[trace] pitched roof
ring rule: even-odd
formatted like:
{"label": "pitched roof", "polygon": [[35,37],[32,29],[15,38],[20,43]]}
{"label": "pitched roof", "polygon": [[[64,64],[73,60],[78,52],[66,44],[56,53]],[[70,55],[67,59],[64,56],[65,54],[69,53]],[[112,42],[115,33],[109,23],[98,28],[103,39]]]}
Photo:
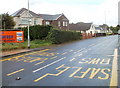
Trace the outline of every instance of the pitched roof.
{"label": "pitched roof", "polygon": [[56,20],[61,16],[63,15],[61,14],[52,15],[46,14],[38,14],[45,20]]}
{"label": "pitched roof", "polygon": [[75,30],[84,31],[89,30],[92,24],[93,23],[86,23],[78,22],[80,23],[73,24],[73,23],[69,25],[69,29],[71,30]]}
{"label": "pitched roof", "polygon": [[[24,13],[22,12],[29,10],[25,8],[23,8],[19,10],[12,14],[12,16],[16,17],[14,16],[20,16],[20,14]],[[39,17],[39,15],[31,11],[28,12],[34,17]]]}
{"label": "pitched roof", "polygon": [[108,25],[104,24],[102,25],[98,25],[104,30],[108,30],[108,28],[109,30]]}

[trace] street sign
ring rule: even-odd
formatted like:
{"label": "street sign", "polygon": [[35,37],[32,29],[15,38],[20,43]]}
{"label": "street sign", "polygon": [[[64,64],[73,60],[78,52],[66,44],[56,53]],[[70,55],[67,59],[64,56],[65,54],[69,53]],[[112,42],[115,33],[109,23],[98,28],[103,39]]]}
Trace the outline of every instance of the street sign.
{"label": "street sign", "polygon": [[0,43],[4,42],[7,43],[17,43],[24,42],[24,32],[22,31],[0,31]]}

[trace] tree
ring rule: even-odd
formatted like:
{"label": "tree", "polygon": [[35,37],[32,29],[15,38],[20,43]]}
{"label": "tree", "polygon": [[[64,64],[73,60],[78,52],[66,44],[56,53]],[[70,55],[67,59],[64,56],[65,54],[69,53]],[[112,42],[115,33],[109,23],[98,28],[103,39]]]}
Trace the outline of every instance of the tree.
{"label": "tree", "polygon": [[15,23],[12,16],[11,16],[7,13],[3,14],[0,15],[2,19],[2,29],[10,29],[14,28],[15,24]]}
{"label": "tree", "polygon": [[116,27],[111,26],[110,29],[111,29],[113,33],[118,33],[118,31],[120,27],[118,24]]}

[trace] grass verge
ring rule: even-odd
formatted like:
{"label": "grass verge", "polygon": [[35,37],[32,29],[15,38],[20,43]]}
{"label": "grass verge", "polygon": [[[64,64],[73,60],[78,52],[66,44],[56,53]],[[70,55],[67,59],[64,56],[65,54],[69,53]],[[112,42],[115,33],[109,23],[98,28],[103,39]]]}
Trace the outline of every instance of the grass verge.
{"label": "grass verge", "polygon": [[[4,51],[7,51],[19,49],[26,49],[27,47],[27,41],[26,41],[22,43],[6,43],[2,44],[2,49],[0,50]],[[32,45],[30,47],[31,49],[38,48],[42,46],[47,46],[52,45],[52,42],[44,40],[32,40],[34,41],[30,41],[30,45]]]}

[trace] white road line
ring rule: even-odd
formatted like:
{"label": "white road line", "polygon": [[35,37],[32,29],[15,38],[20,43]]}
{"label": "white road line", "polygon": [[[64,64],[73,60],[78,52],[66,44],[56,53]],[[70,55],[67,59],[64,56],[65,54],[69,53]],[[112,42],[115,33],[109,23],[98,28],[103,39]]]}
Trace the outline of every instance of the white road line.
{"label": "white road line", "polygon": [[76,59],[77,58],[74,58],[70,60],[70,62]]}
{"label": "white road line", "polygon": [[70,52],[74,51],[72,50],[68,51]]}
{"label": "white road line", "polygon": [[82,50],[79,50],[75,52],[74,53],[74,54],[79,52],[85,49],[80,49]]}
{"label": "white road line", "polygon": [[79,56],[83,55],[82,54],[82,53],[78,55]]}
{"label": "white road line", "polygon": [[51,63],[47,65],[37,69],[33,71],[33,73],[37,72],[41,70],[54,64],[66,58],[67,57],[64,57],[60,59]]}

